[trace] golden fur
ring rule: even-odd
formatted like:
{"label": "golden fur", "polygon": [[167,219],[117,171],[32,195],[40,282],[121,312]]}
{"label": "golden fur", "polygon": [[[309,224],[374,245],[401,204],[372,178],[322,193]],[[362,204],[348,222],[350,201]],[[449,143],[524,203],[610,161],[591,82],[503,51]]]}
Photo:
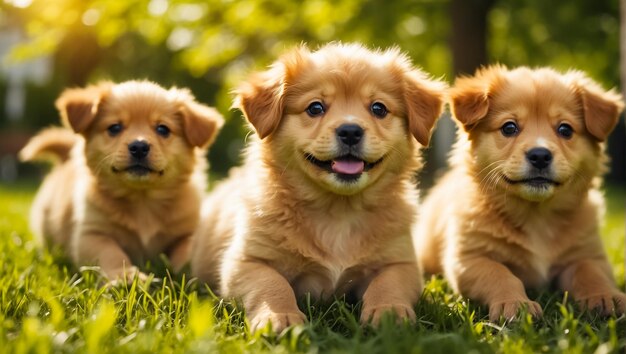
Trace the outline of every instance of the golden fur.
{"label": "golden fur", "polygon": [[[314,52],[302,47],[287,52],[268,70],[253,76],[238,89],[236,103],[259,135],[249,142],[245,165],[232,171],[230,177],[215,189],[206,201],[199,230],[193,239],[192,272],[223,295],[242,299],[253,331],[271,322],[274,332],[305,321],[305,315],[298,309],[296,298],[308,292],[315,298],[326,299],[336,294],[352,294],[363,299],[361,322],[378,323],[382,313],[393,311],[401,318],[415,319],[414,306],[422,290],[421,277],[412,251],[411,226],[416,212],[417,192],[412,180],[416,170],[420,168],[419,146],[428,144],[431,129],[441,112],[445,88],[442,83],[428,79],[425,74],[412,66],[406,57],[394,49],[382,52],[372,52],[358,45],[329,44]],[[337,130],[346,123],[363,127],[362,145],[351,152],[359,155],[366,165],[379,161],[372,167],[346,181],[330,170],[345,148],[339,141]],[[323,115],[311,117],[305,112],[312,102],[322,102],[326,110]],[[376,102],[385,104],[389,112],[384,118],[376,118],[369,108]],[[326,169],[312,162],[325,163]]]}
{"label": "golden fur", "polygon": [[[421,206],[415,242],[418,257],[427,273],[443,272],[454,289],[467,297],[488,305],[491,320],[514,317],[523,305],[532,315],[541,315],[541,306],[527,297],[525,287],[543,287],[553,280],[561,290],[566,291],[584,307],[599,309],[604,315],[611,312],[624,313],[626,306],[626,295],[617,290],[598,232],[604,201],[598,187],[606,162],[602,144],[616,124],[623,104],[620,96],[611,91],[606,91],[580,72],[572,71],[562,74],[546,68],[533,70],[525,67],[510,70],[499,65],[477,71],[476,76],[459,78],[450,93],[452,111],[460,126],[459,138],[451,159],[452,168],[434,188]],[[552,162],[541,176],[551,179],[551,183],[521,181],[538,175],[531,163],[530,150],[537,147],[551,151]],[[509,122],[515,122],[520,130],[513,136],[506,137],[500,129]],[[573,135],[569,138],[559,133],[563,123],[573,127]]]}
{"label": "golden fur", "polygon": [[[201,196],[205,188],[205,149],[213,140],[222,123],[222,117],[213,109],[197,103],[188,91],[174,88],[166,90],[150,82],[130,81],[118,84],[103,83],[85,88],[65,90],[56,103],[64,123],[70,129],[50,128],[33,137],[20,153],[23,160],[36,160],[50,155],[59,161],[45,179],[35,199],[31,212],[31,228],[40,239],[62,247],[77,265],[97,264],[111,281],[121,280],[125,276],[130,280],[135,274],[144,277],[135,266],[164,253],[170,256],[172,266],[177,270],[187,261],[188,241],[198,222]],[[132,142],[147,144],[149,151],[141,160],[134,159],[130,151]]]}

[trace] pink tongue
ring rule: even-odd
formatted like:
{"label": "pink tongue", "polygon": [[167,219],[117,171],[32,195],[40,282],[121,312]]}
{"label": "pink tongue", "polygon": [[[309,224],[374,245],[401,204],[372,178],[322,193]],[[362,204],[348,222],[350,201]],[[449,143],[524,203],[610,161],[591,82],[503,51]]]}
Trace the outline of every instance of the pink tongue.
{"label": "pink tongue", "polygon": [[364,168],[364,161],[337,160],[333,160],[331,166],[333,172],[344,174],[358,174],[363,172]]}

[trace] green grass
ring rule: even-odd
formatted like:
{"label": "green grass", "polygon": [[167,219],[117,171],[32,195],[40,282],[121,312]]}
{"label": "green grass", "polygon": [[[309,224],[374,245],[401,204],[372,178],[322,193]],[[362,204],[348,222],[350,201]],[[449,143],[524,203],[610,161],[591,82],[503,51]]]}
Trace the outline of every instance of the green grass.
{"label": "green grass", "polygon": [[[183,277],[172,277],[154,265],[164,280],[147,284],[136,283],[115,288],[104,288],[96,270],[91,268],[73,269],[57,253],[40,250],[33,241],[27,225],[28,212],[35,188],[28,185],[0,185],[0,352],[13,353],[78,353],[119,352],[126,353],[189,352],[287,352],[326,353],[345,352],[368,353],[458,353],[481,352],[534,353],[538,352],[605,353],[626,351],[626,317],[599,318],[577,310],[564,294],[556,292],[531,293],[543,306],[546,315],[537,321],[525,315],[519,322],[494,325],[488,322],[486,309],[454,295],[442,279],[431,279],[427,284],[422,301],[416,307],[418,323],[397,325],[388,319],[379,329],[361,328],[357,322],[359,307],[347,304],[340,299],[330,304],[321,304],[302,299],[301,305],[311,322],[277,337],[266,333],[249,334],[241,310],[235,304],[218,299],[203,285]],[[613,188],[607,192],[609,203],[603,237],[620,286],[624,285],[624,247],[626,190]]]}

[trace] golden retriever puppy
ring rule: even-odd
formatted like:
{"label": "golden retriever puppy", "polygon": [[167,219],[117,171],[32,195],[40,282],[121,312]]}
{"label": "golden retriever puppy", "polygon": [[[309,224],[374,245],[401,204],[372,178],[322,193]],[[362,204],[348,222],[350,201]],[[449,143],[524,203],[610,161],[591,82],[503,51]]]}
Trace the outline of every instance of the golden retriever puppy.
{"label": "golden retriever puppy", "polygon": [[616,124],[623,105],[620,95],[607,91],[580,72],[572,71],[562,74],[547,68],[533,70],[525,67],[509,70],[502,66],[492,66],[478,71],[474,77],[459,78],[450,92],[451,106],[454,116],[462,128],[451,160],[452,168],[434,188],[421,206],[420,219],[415,236],[416,253],[427,273],[443,272],[453,288],[464,295],[488,306],[490,319],[495,322],[502,316],[511,320],[523,306],[535,316],[543,314],[540,305],[528,298],[525,289],[544,286],[553,281],[562,290],[567,292],[584,307],[598,309],[604,314],[626,311],[626,296],[616,288],[599,234],[603,198],[599,190],[599,177],[605,170],[606,157],[603,150],[603,143]]}
{"label": "golden retriever puppy", "polygon": [[173,268],[179,269],[186,261],[190,236],[198,223],[201,199],[205,188],[205,148],[212,142],[222,123],[222,116],[213,109],[197,103],[187,90],[174,88],[167,90],[147,81],[130,81],[118,84],[103,83],[85,88],[65,90],[56,103],[64,123],[72,129],[50,128],[33,137],[21,152],[21,159],[28,161],[51,155],[59,161],[44,181],[34,201],[31,212],[31,228],[38,237],[49,244],[60,245],[77,265],[98,264],[107,278],[113,282],[138,275],[144,277],[135,266],[164,253],[169,255]]}
{"label": "golden retriever puppy", "polygon": [[204,209],[201,224],[193,239],[192,273],[218,289],[223,296],[242,299],[252,330],[271,324],[274,332],[305,321],[305,315],[298,309],[296,298],[309,292],[314,298],[326,299],[336,294],[349,294],[363,299],[361,322],[378,324],[382,313],[393,312],[400,318],[414,319],[414,306],[422,290],[421,275],[412,250],[411,227],[416,214],[417,194],[412,178],[420,167],[419,148],[428,144],[431,130],[442,109],[445,88],[443,83],[431,80],[396,49],[373,52],[358,45],[329,44],[314,52],[302,47],[287,52],[268,70],[253,76],[238,89],[235,106],[240,108],[259,136],[249,143],[245,163],[211,194]]}

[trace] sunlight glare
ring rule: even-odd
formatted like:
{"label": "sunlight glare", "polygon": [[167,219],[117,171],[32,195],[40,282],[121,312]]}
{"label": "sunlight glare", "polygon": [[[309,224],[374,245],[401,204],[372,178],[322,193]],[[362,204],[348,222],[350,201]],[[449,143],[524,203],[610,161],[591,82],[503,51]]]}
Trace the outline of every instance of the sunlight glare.
{"label": "sunlight glare", "polygon": [[167,40],[167,45],[170,50],[175,51],[188,47],[193,42],[194,35],[192,31],[188,29],[180,27],[176,27],[171,33]]}
{"label": "sunlight glare", "polygon": [[89,26],[91,26],[96,25],[100,18],[100,13],[98,10],[94,9],[90,9],[86,11],[85,11],[82,17],[82,21],[84,25]]}
{"label": "sunlight glare", "polygon": [[198,20],[202,18],[205,14],[207,10],[205,4],[180,4],[173,8],[173,10],[170,16],[173,20],[183,22],[193,22]]}
{"label": "sunlight glare", "polygon": [[424,22],[420,17],[416,16],[412,16],[403,22],[403,26],[405,30],[408,34],[412,36],[416,36],[421,34],[425,31],[425,27],[426,27]]}
{"label": "sunlight glare", "polygon": [[29,7],[32,3],[32,0],[4,0],[5,3],[13,6],[19,8],[25,8]]}
{"label": "sunlight glare", "polygon": [[152,0],[148,5],[148,10],[151,15],[156,16],[161,16],[166,13],[167,9],[168,9],[169,5],[167,0]]}

